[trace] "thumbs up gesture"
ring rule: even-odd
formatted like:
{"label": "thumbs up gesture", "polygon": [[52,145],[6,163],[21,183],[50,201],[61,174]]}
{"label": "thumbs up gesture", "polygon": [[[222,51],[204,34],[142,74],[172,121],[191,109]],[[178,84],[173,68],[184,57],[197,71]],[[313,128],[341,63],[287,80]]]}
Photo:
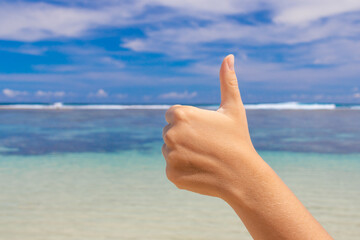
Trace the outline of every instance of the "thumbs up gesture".
{"label": "thumbs up gesture", "polygon": [[234,69],[234,55],[229,55],[224,59],[220,70],[221,104],[217,111],[211,111],[189,106],[174,105],[167,111],[165,116],[168,123],[163,130],[163,138],[165,143],[162,148],[163,154],[167,163],[166,172],[168,179],[172,182],[179,188],[199,193],[224,198],[231,190],[231,184],[235,181],[239,181],[239,174],[244,173],[241,177],[245,177],[250,173],[246,170],[254,163],[250,161],[252,157],[257,155],[250,138],[245,111],[241,98],[238,86],[237,78]]}
{"label": "thumbs up gesture", "polygon": [[180,188],[206,195],[222,198],[232,207],[243,222],[254,239],[333,239],[322,227],[271,168],[256,152],[252,144],[248,129],[245,110],[241,99],[234,67],[234,55],[229,55],[224,60],[220,69],[221,105],[217,111],[211,111],[189,106],[183,106],[177,105],[173,106],[167,111],[165,116],[168,123],[163,130],[164,143],[162,151],[166,161],[166,172],[168,179]]}

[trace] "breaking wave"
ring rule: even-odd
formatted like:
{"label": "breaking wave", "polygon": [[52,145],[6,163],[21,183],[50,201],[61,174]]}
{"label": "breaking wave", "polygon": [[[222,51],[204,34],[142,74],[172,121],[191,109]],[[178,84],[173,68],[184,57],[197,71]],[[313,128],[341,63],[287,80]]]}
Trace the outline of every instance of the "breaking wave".
{"label": "breaking wave", "polygon": [[[150,105],[124,105],[108,104],[104,105],[98,104],[86,104],[82,105],[68,104],[64,104],[59,102],[52,104],[6,104],[0,105],[0,109],[27,110],[132,110],[130,109],[139,110],[164,110],[168,109],[171,105],[166,104]],[[327,104],[312,103],[286,102],[281,103],[269,103],[249,104],[245,104],[245,108],[249,110],[316,110],[324,110],[345,109],[360,110],[360,105],[352,105],[343,106],[345,105]],[[215,110],[218,108],[218,105],[202,105],[198,107]]]}
{"label": "breaking wave", "polygon": [[335,104],[306,104],[295,102],[286,102],[284,103],[279,103],[249,104],[245,105],[246,110],[247,109],[264,109],[283,110],[333,110],[337,108]]}

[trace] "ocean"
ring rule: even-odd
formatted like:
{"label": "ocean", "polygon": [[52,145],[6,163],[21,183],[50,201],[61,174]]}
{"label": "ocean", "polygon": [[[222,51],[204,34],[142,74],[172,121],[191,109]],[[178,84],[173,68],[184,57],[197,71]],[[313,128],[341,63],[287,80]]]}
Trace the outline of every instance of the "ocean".
{"label": "ocean", "polygon": [[[221,240],[252,239],[246,229],[231,208],[219,199],[199,195],[178,189],[165,178],[165,162],[161,154],[162,138],[162,128],[166,125],[164,114],[169,105],[69,105],[58,103],[54,104],[8,104],[0,105],[0,240],[45,240],[154,239],[158,240],[193,239]],[[261,156],[279,175],[310,211],[335,239],[359,239],[360,232],[360,106],[350,105],[282,103],[278,104],[258,104],[246,105],[250,132],[255,146]],[[216,109],[214,105],[202,105],[203,108]]]}

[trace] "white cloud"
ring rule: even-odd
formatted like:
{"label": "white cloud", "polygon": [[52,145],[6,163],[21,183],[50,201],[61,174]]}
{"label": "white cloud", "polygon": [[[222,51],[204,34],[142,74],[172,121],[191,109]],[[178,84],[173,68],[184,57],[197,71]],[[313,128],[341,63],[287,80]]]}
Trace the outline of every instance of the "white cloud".
{"label": "white cloud", "polygon": [[77,4],[80,1],[71,1],[71,5],[68,1],[64,1],[63,5],[44,3],[25,2],[19,1],[14,2],[0,3],[0,39],[21,41],[26,42],[33,42],[47,39],[62,38],[77,38],[89,35],[91,30],[101,27],[112,26],[122,27],[137,24],[162,21],[170,17],[166,14],[162,14],[138,17],[146,7],[155,4],[155,2],[142,1],[138,0],[136,1],[111,1],[89,2]]}
{"label": "white cloud", "polygon": [[[18,83],[16,84],[25,83],[48,84],[55,84],[60,82],[65,85],[70,85],[78,89],[84,88],[84,86],[89,87],[93,87],[92,82],[106,82],[106,84],[114,83],[116,87],[123,86],[128,86],[129,82],[139,85],[140,84],[144,85],[145,84],[152,85],[153,76],[145,76],[141,75],[141,72],[135,73],[131,73],[120,71],[83,71],[85,72],[63,73],[20,73],[0,74],[0,83],[4,84],[11,83]],[[179,77],[178,77],[178,79],[184,79]]]}
{"label": "white cloud", "polygon": [[148,101],[152,99],[153,97],[150,95],[144,95],[143,98],[144,101]]}
{"label": "white cloud", "polygon": [[95,93],[91,93],[90,92],[89,97],[106,98],[108,97],[108,93],[103,89],[100,89]]}
{"label": "white cloud", "polygon": [[355,40],[349,39],[338,39],[334,40],[330,40],[325,42],[315,43],[305,47],[297,47],[296,50],[290,51],[294,55],[292,59],[287,59],[290,61],[298,64],[302,63],[327,64],[333,64],[337,65],[342,64],[360,63],[360,42]]}
{"label": "white cloud", "polygon": [[105,16],[102,16],[93,11],[78,9],[74,9],[41,3],[22,3],[4,4],[4,3],[0,5],[0,38],[10,40],[33,41],[57,37],[75,37],[79,35],[89,28],[89,22],[94,24],[97,22],[105,21]]}
{"label": "white cloud", "polygon": [[0,38],[8,40],[33,41],[63,37],[79,37],[88,33],[88,30],[101,26],[108,25],[123,25],[122,20],[126,20],[129,16],[126,10],[131,10],[130,7],[123,9],[119,6],[112,7],[110,6],[94,8],[69,7],[43,3],[12,2],[14,3],[0,3]]}
{"label": "white cloud", "polygon": [[[228,0],[219,1],[213,0],[175,0],[171,1],[161,0],[136,0],[134,1],[101,1],[101,3],[87,2],[85,8],[83,3],[78,5],[74,0],[72,5],[65,1],[63,5],[44,3],[14,2],[0,3],[0,39],[27,41],[35,41],[63,37],[75,38],[90,34],[89,30],[105,26],[116,26],[120,27],[150,23],[158,24],[164,20],[175,19],[181,16],[195,20],[207,20],[219,24],[209,28],[210,32],[206,32],[206,29],[198,28],[194,25],[194,30],[200,30],[198,36],[208,37],[208,35],[219,35],[226,39],[232,36],[240,36],[251,37],[251,26],[245,26],[229,29],[225,26],[226,34],[214,32],[227,21],[223,16],[244,14],[256,11],[269,10],[272,14],[273,23],[268,29],[265,35],[272,33],[280,39],[279,33],[285,35],[290,31],[283,25],[297,25],[293,32],[299,32],[298,36],[303,35],[299,31],[304,30],[312,34],[319,35],[316,31],[309,31],[300,26],[309,22],[315,22],[322,18],[338,16],[342,14],[360,11],[360,0],[344,0],[340,2],[336,0],[295,0],[291,1],[277,0],[270,0],[265,2],[261,0],[248,0],[244,1]],[[174,10],[159,14],[143,14],[149,6],[160,6],[170,8]],[[136,49],[141,49],[143,42],[135,39],[127,42],[126,46]],[[167,29],[166,24],[160,27],[160,32]],[[258,33],[267,28],[262,26]],[[321,28],[315,27],[315,29],[321,30]],[[148,37],[152,33],[148,31]],[[187,36],[179,34],[183,38]]]}
{"label": "white cloud", "polygon": [[35,94],[35,96],[40,97],[45,97],[49,98],[50,97],[55,97],[57,98],[62,97],[63,97],[67,94],[63,91],[54,91],[56,92],[48,91],[44,91],[38,90]]}
{"label": "white cloud", "polygon": [[69,65],[36,65],[32,66],[34,70],[38,71],[55,72],[74,72],[83,70],[87,70],[83,67],[85,66],[73,65],[67,64]]}
{"label": "white cloud", "polygon": [[16,48],[6,47],[8,48],[2,47],[0,47],[0,50],[3,51],[19,53],[29,55],[37,55],[37,56],[41,55],[47,51],[49,49],[46,47],[40,47],[29,45],[23,45]]}
{"label": "white cloud", "polygon": [[125,67],[125,63],[111,56],[112,55],[117,55],[112,52],[109,52],[103,49],[90,47],[85,49],[79,47],[55,48],[51,50],[58,51],[64,54],[68,54],[71,61],[71,63],[67,64],[45,64],[33,65],[32,68],[37,71],[44,72],[66,73],[71,72],[89,72],[97,70],[102,71],[111,70],[111,71],[120,69]]}
{"label": "white cloud", "polygon": [[122,68],[126,65],[124,63],[120,61],[110,57],[102,57],[100,60],[101,63],[108,65],[113,66],[117,68]]}
{"label": "white cloud", "polygon": [[128,95],[126,94],[116,94],[116,98],[123,99],[128,97]]}
{"label": "white cloud", "polygon": [[[0,4],[0,39],[30,42],[58,38],[79,38],[97,33],[92,29],[110,26],[119,28],[133,26],[145,32],[143,37],[122,39],[122,46],[138,52],[151,52],[162,53],[171,60],[184,58],[194,60],[190,66],[175,68],[179,71],[196,73],[200,75],[199,79],[191,78],[160,78],[160,82],[176,82],[186,84],[193,80],[200,82],[208,76],[217,76],[221,58],[212,56],[224,55],[229,51],[237,53],[239,80],[247,82],[282,83],[279,87],[298,88],[307,87],[314,83],[353,84],[359,75],[360,47],[358,39],[360,35],[360,0],[291,0],[248,0],[244,1],[230,0],[217,1],[213,0],[200,0],[196,1],[184,0],[136,0],[132,1],[114,0],[92,1],[76,0],[72,1],[60,0],[64,5],[15,1]],[[81,85],[89,84],[84,80],[91,82],[103,80],[108,83],[116,81],[117,86],[130,83],[154,84],[150,76],[144,76],[139,73],[119,72],[116,68],[124,68],[124,63],[116,58],[120,55],[110,54],[103,49],[75,48],[61,49],[57,50],[68,55],[72,62],[68,65],[45,66],[41,64],[33,67],[40,71],[60,72],[60,74],[0,74],[0,81],[37,82],[52,82],[59,81]],[[227,16],[231,15],[241,18],[253,12],[268,9],[271,22],[264,23],[244,24]],[[262,46],[266,48],[274,44],[284,46],[285,50],[273,50],[284,58],[278,63],[274,59],[259,57]],[[196,96],[196,92],[190,93],[185,91],[165,93],[157,97],[165,99],[191,98]],[[38,55],[48,50],[36,48],[28,43],[17,52]],[[145,11],[149,7],[159,6],[172,9],[160,14]],[[101,88],[98,92],[89,94],[89,96],[104,98],[110,96]],[[184,25],[170,24],[178,19],[188,19]],[[238,60],[240,54],[248,55],[247,59]],[[10,89],[9,95],[21,93]],[[335,65],[331,68],[322,68],[321,65]],[[309,68],[309,65],[318,65],[320,68]],[[255,50],[249,50],[249,46],[256,46]],[[212,47],[220,43],[221,47]]]}
{"label": "white cloud", "polygon": [[350,12],[360,11],[360,1],[356,0],[343,0],[340,2],[337,0],[293,0],[291,1],[286,1],[287,3],[282,2],[284,1],[274,1],[277,8],[278,12],[274,19],[275,23],[290,24],[296,25],[299,24],[305,24],[319,19]]}
{"label": "white cloud", "polygon": [[100,97],[108,97],[108,93],[104,90],[103,89],[99,89],[95,95],[95,96]]}
{"label": "white cloud", "polygon": [[332,38],[352,38],[360,35],[360,15],[353,17],[340,17],[324,22],[320,21],[309,25],[294,26],[288,25],[267,24],[254,26],[250,25],[244,25],[226,20],[219,21],[203,26],[189,27],[165,28],[158,30],[148,30],[146,38],[131,39],[124,42],[123,47],[129,48],[135,51],[143,52],[160,52],[174,57],[181,56],[187,56],[191,57],[197,53],[207,52],[212,49],[209,47],[205,49],[202,45],[207,43],[219,42],[231,44],[238,48],[245,45],[251,45],[260,46],[270,44],[284,44],[291,45],[303,43],[307,43]]}
{"label": "white cloud", "polygon": [[156,4],[172,8],[186,13],[195,16],[201,13],[202,17],[206,17],[211,14],[216,15],[243,13],[255,10],[260,7],[262,1],[246,0],[239,1],[237,0],[223,0],[220,2],[217,0],[199,0],[195,1],[191,0],[171,0],[173,1],[165,0],[154,0],[150,1],[144,0],[141,2],[151,4]]}
{"label": "white cloud", "polygon": [[[146,28],[146,37],[125,40],[122,46],[138,52],[153,52],[162,53],[175,59],[192,59],[206,61],[210,53],[214,54],[214,47],[209,44],[218,43],[229,45],[228,50],[234,51],[251,46],[267,46],[273,44],[298,47],[302,49],[309,48],[309,44],[317,44],[318,51],[321,55],[315,58],[312,50],[302,51],[300,56],[295,54],[294,58],[301,58],[305,61],[305,55],[312,55],[312,59],[306,64],[338,64],[344,61],[350,62],[356,56],[347,50],[351,48],[358,49],[356,40],[360,34],[360,13],[360,0],[346,0],[340,3],[336,0],[300,0],[286,1],[282,0],[258,1],[252,1],[251,7],[245,7],[247,2],[225,0],[221,4],[215,4],[211,1],[207,4],[198,3],[188,4],[187,2],[158,0],[157,3],[178,9],[182,9],[184,13],[189,14],[195,19],[205,19],[210,20],[205,24],[198,25],[194,24],[179,26],[166,25],[156,28]],[[269,23],[258,23],[253,25],[243,24],[224,17],[229,14],[235,14],[241,17],[242,12],[248,13],[257,10],[270,10],[270,18],[274,21]],[[326,50],[327,42],[336,40],[339,42],[343,41],[342,47],[343,53],[339,48]],[[195,15],[194,11],[206,13],[204,18],[202,13]],[[323,49],[319,49],[320,43],[324,45]],[[347,46],[346,41],[353,44]],[[219,5],[221,9],[215,8]],[[212,14],[210,18],[207,14]]]}
{"label": "white cloud", "polygon": [[159,95],[159,98],[164,99],[189,99],[193,98],[197,96],[197,92],[191,92],[185,91],[181,93],[177,92],[172,92],[166,93]]}
{"label": "white cloud", "polygon": [[19,91],[8,89],[3,89],[2,93],[7,97],[11,98],[20,96],[24,96],[28,95],[28,92],[24,91]]}
{"label": "white cloud", "polygon": [[355,98],[360,98],[360,93],[356,93],[352,96]]}
{"label": "white cloud", "polygon": [[[358,76],[360,76],[360,72],[359,63],[354,62],[331,67],[331,70],[322,67],[316,68],[297,67],[292,63],[281,63],[272,62],[268,63],[251,59],[246,59],[236,58],[235,63],[235,67],[240,87],[244,84],[251,83],[256,83],[259,89],[268,88],[269,91],[286,90],[310,91],[308,90],[315,86],[319,87],[330,86],[340,86],[352,89],[358,84]],[[205,76],[202,81],[207,84],[219,84],[218,80],[209,82],[209,78],[212,79],[218,75],[220,67],[220,59],[217,59],[216,63],[210,62],[200,63],[196,63],[187,67],[184,71],[200,74]],[[199,79],[197,83],[201,83]]]}

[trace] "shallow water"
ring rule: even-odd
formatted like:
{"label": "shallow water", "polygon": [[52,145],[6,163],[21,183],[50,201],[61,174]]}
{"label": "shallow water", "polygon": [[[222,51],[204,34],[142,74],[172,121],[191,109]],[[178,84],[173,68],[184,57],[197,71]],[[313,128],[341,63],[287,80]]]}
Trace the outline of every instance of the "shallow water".
{"label": "shallow water", "polygon": [[[161,131],[165,122],[163,118],[164,110],[84,111],[18,111],[2,110],[0,115],[0,240],[69,239],[229,239],[252,239],[230,207],[220,200],[176,189],[166,178],[164,171],[165,164],[161,154]],[[360,126],[358,122],[360,111],[343,110],[321,111],[291,111],[255,110],[248,112],[249,125],[256,146],[262,156],[276,171],[326,229],[337,239],[357,239],[360,235]]]}

